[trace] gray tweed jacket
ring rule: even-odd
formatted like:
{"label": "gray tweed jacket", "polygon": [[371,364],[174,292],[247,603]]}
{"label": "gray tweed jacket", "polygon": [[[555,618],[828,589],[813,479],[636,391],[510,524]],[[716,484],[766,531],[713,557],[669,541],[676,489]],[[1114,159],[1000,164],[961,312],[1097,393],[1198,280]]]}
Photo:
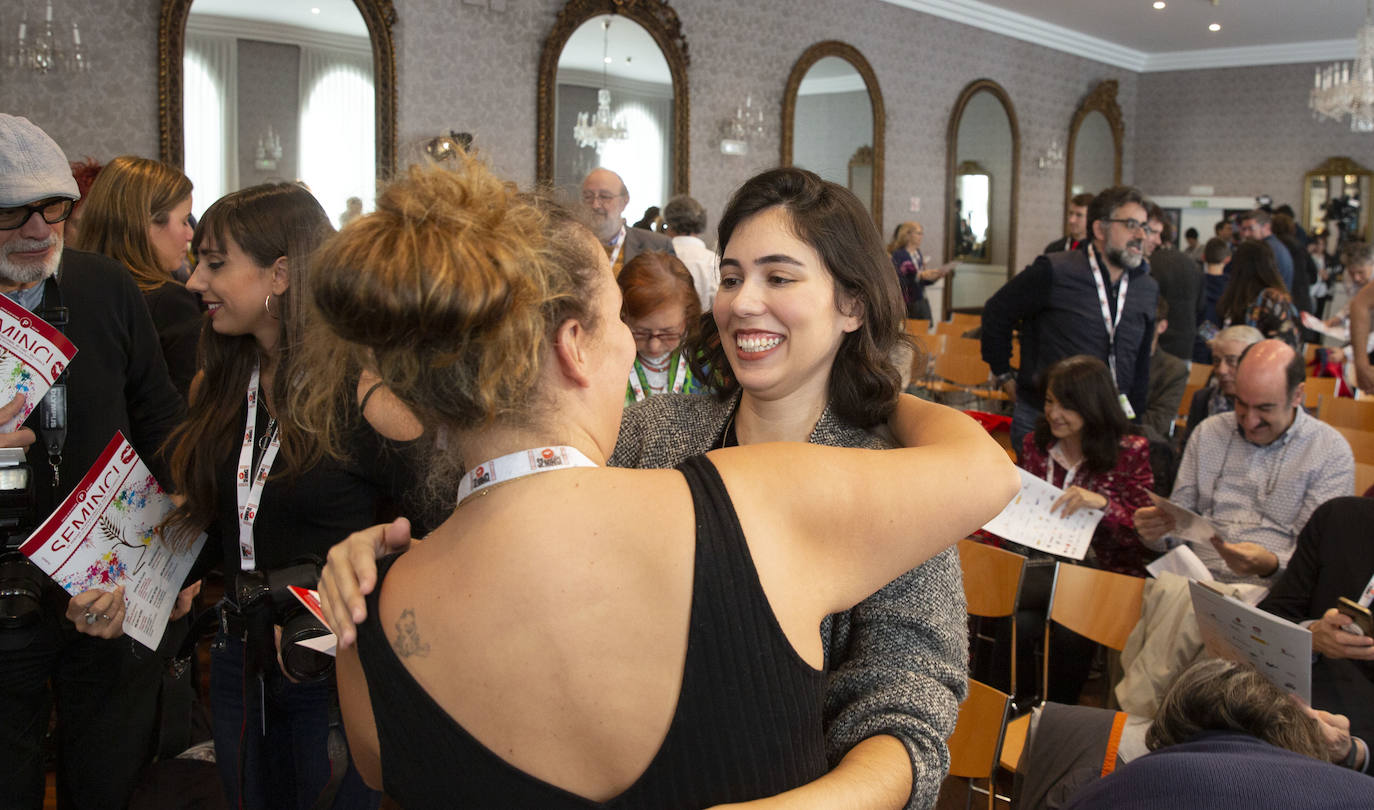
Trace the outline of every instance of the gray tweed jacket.
{"label": "gray tweed jacket", "polygon": [[[967,693],[967,615],[957,551],[950,548],[898,578],[850,610],[828,617],[821,627],[829,674],[824,709],[827,753],[832,768],[858,742],[877,735],[890,734],[904,742],[913,763],[913,788],[907,808],[933,808],[950,763],[945,741],[954,729],[958,708]],[[739,400],[725,404],[703,395],[662,395],[627,407],[610,465],[623,467],[666,468],[714,448]],[[843,423],[826,408],[813,430],[810,443],[841,447],[883,448],[891,445],[870,432]]]}

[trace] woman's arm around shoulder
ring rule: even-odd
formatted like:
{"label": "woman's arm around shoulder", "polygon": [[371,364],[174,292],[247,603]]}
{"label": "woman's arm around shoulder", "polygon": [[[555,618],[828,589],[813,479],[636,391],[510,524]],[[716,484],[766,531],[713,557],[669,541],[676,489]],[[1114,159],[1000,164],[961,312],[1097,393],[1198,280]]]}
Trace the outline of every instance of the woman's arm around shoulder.
{"label": "woman's arm around shoulder", "polygon": [[834,448],[794,443],[778,443],[714,451],[711,456],[730,493],[765,585],[769,569],[797,582],[808,582],[809,598],[821,600],[827,613],[850,607],[890,581],[978,528],[998,513],[1019,489],[1019,478],[1003,449],[974,421],[954,410],[903,394],[890,423],[902,449],[879,451]]}

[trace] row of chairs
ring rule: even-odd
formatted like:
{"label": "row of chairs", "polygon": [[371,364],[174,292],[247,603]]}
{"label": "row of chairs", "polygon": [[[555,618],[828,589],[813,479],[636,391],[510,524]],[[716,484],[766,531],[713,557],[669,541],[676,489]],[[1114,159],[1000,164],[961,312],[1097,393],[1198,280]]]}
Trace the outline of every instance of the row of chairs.
{"label": "row of chairs", "polygon": [[[1140,617],[1145,580],[1063,562],[1057,564],[1050,598],[1043,650],[1042,693],[1048,692],[1051,623],[1056,624],[1120,652]],[[969,801],[974,791],[986,797],[989,810],[993,810],[998,795],[994,786],[999,766],[1015,774],[1022,759],[1030,723],[1030,713],[1009,720],[1010,695],[970,679],[968,696],[960,707],[956,727],[948,742],[951,762],[950,775],[969,780]],[[1012,626],[1009,682],[1012,693],[1017,690],[1015,617],[1026,561],[1024,556],[971,540],[961,540],[958,546],[969,615],[983,617],[1009,619]],[[977,784],[986,780],[986,789]]]}
{"label": "row of chairs", "polygon": [[[990,385],[991,370],[982,358],[980,342],[976,339],[962,337],[966,332],[981,325],[978,316],[955,313],[950,321],[937,323],[932,332],[930,321],[915,319],[906,320],[906,330],[924,350],[924,357],[914,357],[911,372],[912,383],[934,394],[965,393],[983,401],[1007,403],[1011,399],[1005,392]],[[1015,348],[1012,359],[1013,367],[1019,362]]]}

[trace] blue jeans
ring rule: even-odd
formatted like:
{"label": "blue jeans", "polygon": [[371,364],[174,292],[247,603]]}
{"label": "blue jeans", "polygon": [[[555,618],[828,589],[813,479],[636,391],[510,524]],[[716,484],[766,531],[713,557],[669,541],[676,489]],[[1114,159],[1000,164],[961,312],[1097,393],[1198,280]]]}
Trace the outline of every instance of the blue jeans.
{"label": "blue jeans", "polygon": [[[252,810],[259,808],[294,808],[309,810],[327,783],[331,772],[326,748],[333,681],[300,684],[289,682],[275,664],[260,676],[246,671],[244,643],[219,634],[212,652],[211,699],[217,765],[231,807]],[[348,769],[332,806],[338,810],[376,810],[382,795],[368,789],[349,759]]]}
{"label": "blue jeans", "polygon": [[1033,431],[1038,420],[1042,415],[1042,411],[1018,398],[1014,405],[1010,430],[1010,438],[1019,463],[1021,457],[1024,437]]}

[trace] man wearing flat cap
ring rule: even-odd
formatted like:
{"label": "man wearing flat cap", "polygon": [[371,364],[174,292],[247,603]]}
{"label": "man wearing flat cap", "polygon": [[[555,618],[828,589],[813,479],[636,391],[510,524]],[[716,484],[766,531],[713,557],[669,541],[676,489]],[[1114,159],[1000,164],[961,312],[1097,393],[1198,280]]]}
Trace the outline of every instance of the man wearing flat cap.
{"label": "man wearing flat cap", "polygon": [[[19,555],[10,553],[78,483],[117,431],[123,432],[159,480],[168,480],[157,450],[181,416],[183,406],[169,378],[151,318],[131,276],[120,264],[101,256],[63,248],[64,224],[79,193],[65,154],[49,136],[25,118],[0,113],[0,293],[62,330],[78,351],[65,373],[65,406],[51,393],[19,430],[0,433],[0,448],[26,448],[35,498],[18,525],[0,527],[7,553],[0,561],[0,587],[32,588],[39,596],[0,599],[0,798],[2,808],[42,808],[44,795],[42,740],[54,701],[58,710],[58,803],[65,808],[125,807],[140,769],[152,758],[157,728],[162,658],[128,638],[99,637],[123,614],[116,603],[98,609],[80,634],[67,617],[72,603],[65,592]],[[0,405],[0,425],[22,412],[23,395]],[[62,423],[66,430],[36,428],[41,423]]]}

